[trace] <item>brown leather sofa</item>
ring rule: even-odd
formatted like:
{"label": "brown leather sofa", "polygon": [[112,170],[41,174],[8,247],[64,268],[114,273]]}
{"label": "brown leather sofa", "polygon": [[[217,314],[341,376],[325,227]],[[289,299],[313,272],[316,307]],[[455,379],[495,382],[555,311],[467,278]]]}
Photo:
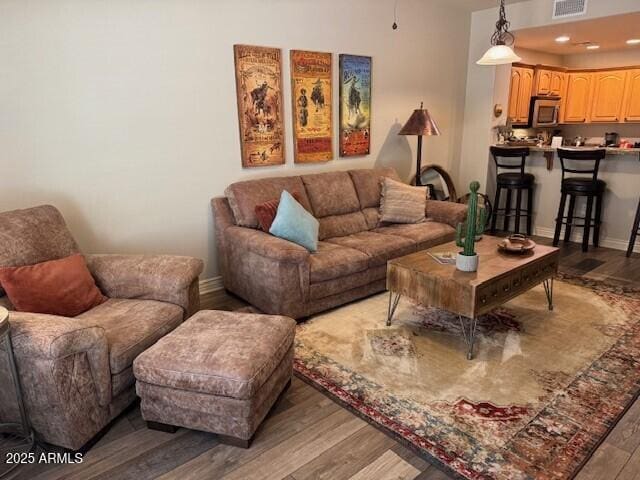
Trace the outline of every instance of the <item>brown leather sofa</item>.
{"label": "brown leather sofa", "polygon": [[[100,290],[109,298],[106,302],[74,318],[12,311],[12,306],[0,287],[0,304],[10,310],[9,318],[14,352],[28,417],[39,439],[49,443],[75,450],[85,446],[136,398],[132,365],[134,358],[180,324],[199,308],[198,277],[204,267],[202,261],[194,258],[163,255],[85,255],[88,266]],[[52,206],[41,206],[33,208],[0,213],[0,266],[22,266],[65,257],[78,252],[79,248],[68,229],[60,212]],[[17,409],[13,389],[3,387],[10,384],[5,361],[0,366],[0,420],[17,420]]]}
{"label": "brown leather sofa", "polygon": [[[455,225],[465,219],[466,206],[448,202],[428,201],[426,211],[427,221],[419,224],[378,224],[382,176],[399,179],[392,168],[355,170],[298,176],[270,178],[237,182],[226,188],[225,196],[212,199],[219,264],[225,288],[266,313],[300,318],[385,290],[387,260],[450,241],[455,237]],[[284,188],[291,193],[298,192],[302,203],[320,221],[319,250],[313,254],[302,247],[259,230],[254,210],[256,205],[279,197]]]}

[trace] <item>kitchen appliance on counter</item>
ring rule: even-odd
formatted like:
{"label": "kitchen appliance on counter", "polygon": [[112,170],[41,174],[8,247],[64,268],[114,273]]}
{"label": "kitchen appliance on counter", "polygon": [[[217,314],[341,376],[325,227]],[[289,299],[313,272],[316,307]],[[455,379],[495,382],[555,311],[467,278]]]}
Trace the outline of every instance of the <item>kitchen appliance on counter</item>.
{"label": "kitchen appliance on counter", "polygon": [[561,97],[539,96],[532,96],[531,102],[529,122],[528,127],[533,128],[554,127],[558,125],[559,119],[559,112],[561,100]]}
{"label": "kitchen appliance on counter", "polygon": [[610,133],[605,133],[605,146],[613,146],[618,145],[619,141],[619,137],[618,133],[612,132]]}

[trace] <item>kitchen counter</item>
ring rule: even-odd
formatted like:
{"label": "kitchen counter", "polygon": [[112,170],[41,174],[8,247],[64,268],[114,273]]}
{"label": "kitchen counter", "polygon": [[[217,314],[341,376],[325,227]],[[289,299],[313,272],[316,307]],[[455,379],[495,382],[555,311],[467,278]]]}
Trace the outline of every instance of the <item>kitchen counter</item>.
{"label": "kitchen counter", "polygon": [[[627,148],[607,147],[589,146],[573,147],[567,146],[562,148],[569,150],[589,150],[593,149],[604,148],[607,152],[607,154],[618,155],[625,155],[640,154],[640,148]],[[536,146],[529,147],[531,151],[548,152],[554,152],[557,150],[555,147],[547,146],[540,147]]]}
{"label": "kitchen counter", "polygon": [[[605,148],[607,154],[618,155],[625,155],[640,154],[640,148],[624,148],[610,147],[588,146],[575,147],[565,146],[561,148],[569,150],[588,150],[601,148]],[[546,146],[539,147],[537,146],[528,146],[531,152],[554,152],[558,149],[556,147]],[[495,144],[495,146],[504,147],[511,147],[515,148],[522,147],[527,147],[527,145],[517,145],[499,144]]]}

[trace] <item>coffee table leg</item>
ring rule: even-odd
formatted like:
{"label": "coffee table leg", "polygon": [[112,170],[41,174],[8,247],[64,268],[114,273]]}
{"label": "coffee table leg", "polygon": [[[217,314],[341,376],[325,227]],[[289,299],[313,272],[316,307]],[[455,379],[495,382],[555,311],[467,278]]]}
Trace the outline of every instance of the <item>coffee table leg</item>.
{"label": "coffee table leg", "polygon": [[553,289],[554,279],[552,276],[551,278],[544,280],[543,283],[544,288],[548,303],[548,308],[551,312],[553,309]]}
{"label": "coffee table leg", "polygon": [[477,324],[477,318],[469,318],[458,315],[458,316],[464,340],[467,345],[468,349],[467,354],[467,359],[470,360],[473,358],[473,350],[475,339]]}
{"label": "coffee table leg", "polygon": [[390,326],[394,314],[400,299],[401,294],[397,294],[391,291],[390,290],[389,295],[388,315],[386,325]]}

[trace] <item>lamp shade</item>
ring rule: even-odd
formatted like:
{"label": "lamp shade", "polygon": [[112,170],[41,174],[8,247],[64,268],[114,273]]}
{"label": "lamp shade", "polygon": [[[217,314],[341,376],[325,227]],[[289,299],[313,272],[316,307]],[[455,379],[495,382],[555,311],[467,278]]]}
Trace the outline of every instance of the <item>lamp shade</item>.
{"label": "lamp shade", "polygon": [[436,136],[441,134],[435,122],[426,109],[423,109],[421,104],[420,108],[415,110],[402,128],[398,133],[400,135],[421,135]]}
{"label": "lamp shade", "polygon": [[521,57],[515,54],[515,53],[511,47],[507,45],[495,45],[488,49],[486,53],[476,63],[479,65],[497,65],[513,63],[521,60]]}

